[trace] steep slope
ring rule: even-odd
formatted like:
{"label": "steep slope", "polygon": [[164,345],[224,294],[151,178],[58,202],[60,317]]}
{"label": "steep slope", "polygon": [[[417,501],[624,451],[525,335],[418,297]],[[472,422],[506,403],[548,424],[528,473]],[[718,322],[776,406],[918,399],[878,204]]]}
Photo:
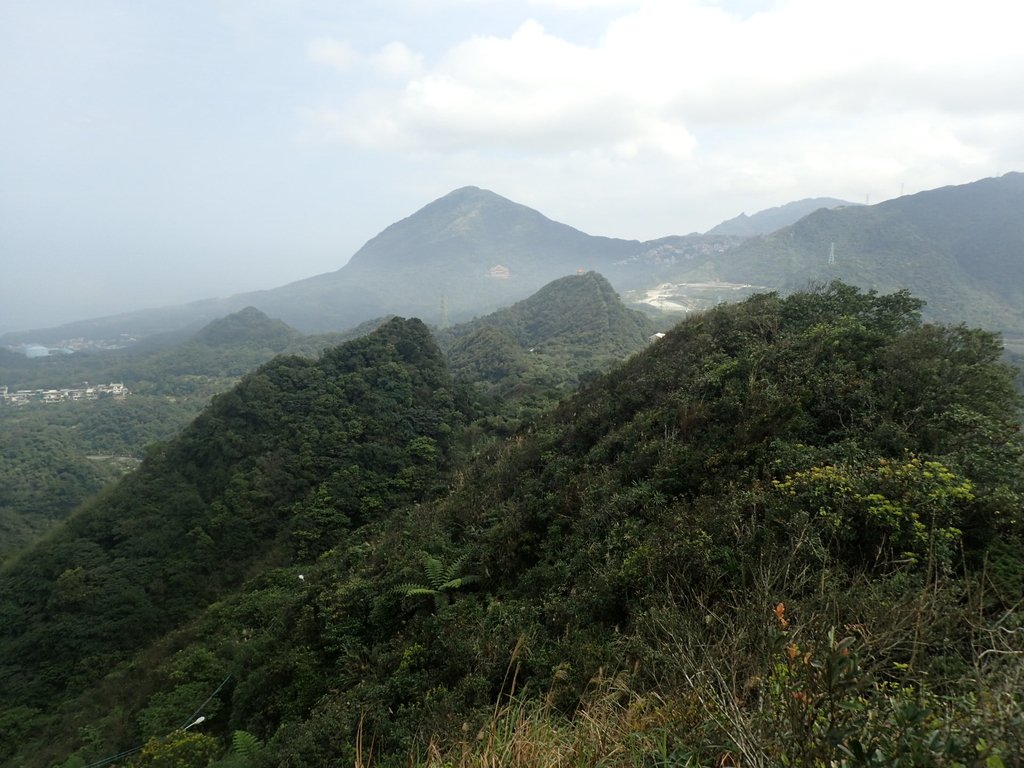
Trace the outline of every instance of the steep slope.
{"label": "steep slope", "polygon": [[[114,477],[128,459],[141,458],[146,443],[170,438],[195,417],[214,394],[228,390],[238,378],[281,352],[316,358],[324,349],[372,332],[386,320],[367,321],[350,332],[308,337],[251,306],[209,324],[188,339],[167,348],[143,344],[128,350],[32,360],[10,353],[8,366],[0,365],[0,380],[17,388],[65,386],[78,381],[123,381],[134,394],[118,403],[81,403],[18,411],[0,410],[0,426],[12,436],[6,447],[7,493],[0,492],[0,527],[6,531],[0,556],[12,553],[65,516]],[[575,385],[580,376],[607,367],[644,344],[651,331],[645,317],[625,309],[607,281],[595,274],[569,277],[523,303],[514,310],[439,335],[446,348],[460,338],[459,349],[449,350],[449,362],[461,380],[489,382],[505,394],[518,386],[520,395],[532,392],[545,401]],[[505,340],[494,328],[514,328],[517,338]],[[487,324],[491,330],[472,339],[465,338]],[[532,335],[520,329],[526,322],[532,323]],[[525,350],[542,346],[530,355]]]}
{"label": "steep slope", "polygon": [[1002,177],[911,195],[876,205],[817,211],[791,226],[763,237],[752,239],[676,276],[680,280],[715,278],[785,290],[799,289],[811,283],[836,279],[885,292],[906,288],[927,301],[928,316],[946,322],[963,322],[1016,335],[1024,335],[1024,174],[1013,172]]}
{"label": "steep slope", "polygon": [[933,242],[946,248],[964,274],[1005,301],[1008,306],[1019,309],[1024,306],[1024,173],[1009,173],[1001,177],[986,179],[969,185],[946,187],[892,201],[892,207],[899,211]]}
{"label": "steep slope", "polygon": [[709,235],[730,235],[748,237],[767,234],[795,223],[800,219],[820,209],[830,209],[856,205],[836,198],[822,197],[795,201],[776,207],[760,211],[749,216],[744,213],[717,225],[704,234]]}
{"label": "steep slope", "polygon": [[80,504],[110,481],[114,473],[98,461],[90,461],[71,437],[70,430],[57,425],[41,423],[0,413],[0,431],[2,435],[0,442],[0,562],[65,518]]}
{"label": "steep slope", "polygon": [[[380,765],[407,765],[430,748],[464,754],[526,727],[525,708],[534,700],[556,729],[589,691],[607,689],[609,709],[629,715],[637,734],[600,747],[641,764],[831,764],[861,754],[882,765],[911,751],[927,764],[1011,759],[1019,742],[1023,668],[1015,631],[1024,571],[1020,550],[1023,446],[1009,372],[998,365],[1000,346],[989,333],[921,325],[916,301],[905,294],[878,297],[837,284],[820,293],[761,297],[696,316],[457,472],[446,497],[420,505],[413,494],[365,506],[383,476],[351,495],[348,456],[319,488],[312,475],[348,441],[291,436],[312,398],[284,386],[299,373],[293,362],[255,378],[185,441],[216,439],[233,456],[258,439],[275,449],[257,466],[266,480],[229,478],[223,458],[185,464],[180,472],[202,497],[226,486],[217,520],[242,536],[284,512],[272,497],[294,472],[310,474],[291,553],[169,634],[77,700],[64,699],[51,753],[40,753],[25,734],[19,765],[98,760],[152,736],[166,737],[194,710],[209,716],[202,727],[149,742],[169,762],[199,747],[215,757],[240,729],[257,765],[354,764],[371,744]],[[57,593],[49,575],[22,569],[0,592],[8,642],[67,600],[95,600],[71,572]],[[40,664],[32,648],[6,646],[4,725],[47,719],[33,710],[45,692],[16,660]],[[384,392],[397,372],[361,347],[348,347],[342,380],[370,365],[375,385],[345,391]],[[439,358],[421,334],[390,338],[432,371]],[[349,431],[402,399],[374,403],[334,424]],[[506,704],[513,714],[506,733],[486,724]],[[280,403],[290,419],[264,419],[270,403]],[[410,457],[430,456],[430,444],[412,439]],[[95,625],[98,635],[123,617],[114,612]],[[425,386],[420,406],[445,397]],[[369,517],[360,529],[338,515]],[[329,417],[333,404],[323,403],[317,420]],[[154,556],[154,573],[169,566]]]}
{"label": "steep slope", "polygon": [[0,573],[0,707],[20,713],[1,739],[3,760],[29,744],[16,734],[50,723],[56,713],[55,699],[83,691],[122,660],[237,586],[258,562],[263,569],[293,548],[307,554],[319,552],[322,538],[375,519],[392,507],[418,500],[432,492],[437,473],[445,464],[452,424],[457,422],[443,360],[424,325],[417,321],[393,320],[367,337],[328,351],[317,361],[281,357],[250,374],[231,392],[221,395],[180,437],[150,450],[141,467]]}
{"label": "steep slope", "polygon": [[[575,710],[582,692],[608,679],[611,701],[621,701],[626,683],[645,694],[628,711],[654,731],[645,763],[667,753],[680,764],[712,764],[746,758],[753,764],[826,764],[856,742],[895,758],[904,749],[893,733],[911,734],[925,745],[937,729],[957,734],[947,754],[970,758],[996,750],[1012,755],[1020,664],[936,691],[952,700],[980,689],[1001,705],[952,715],[927,687],[974,662],[958,603],[969,582],[953,576],[953,562],[979,565],[985,550],[998,551],[1011,578],[986,599],[995,621],[1020,597],[1020,526],[1013,512],[1021,498],[1021,440],[1008,374],[998,366],[999,345],[988,334],[921,326],[908,296],[873,297],[839,286],[817,295],[767,296],[695,317],[510,440],[479,457],[450,497],[428,509],[408,512],[389,527],[388,550],[315,575],[325,585],[313,601],[332,616],[364,616],[343,638],[330,633],[334,649],[372,641],[374,663],[354,671],[329,651],[313,662],[313,674],[338,675],[339,690],[315,703],[301,721],[269,723],[250,716],[233,722],[258,728],[283,766],[352,760],[354,733],[402,759],[435,737],[465,739],[452,753],[501,736],[477,725],[514,689],[546,712]],[[897,727],[912,697],[884,694],[905,685],[921,694],[921,722]],[[426,584],[431,561],[466,581],[432,582],[435,601],[406,585]],[[525,727],[518,700],[512,701],[509,729]],[[833,734],[817,711],[843,713]],[[872,672],[855,671],[855,654],[870,662]],[[304,599],[296,595],[289,609],[299,615]],[[312,647],[321,629],[306,625]],[[347,571],[346,587],[331,593]]]}
{"label": "steep slope", "polygon": [[511,333],[523,347],[544,347],[572,346],[586,349],[591,354],[624,357],[645,344],[653,329],[650,320],[641,313],[626,308],[610,283],[597,272],[591,271],[583,274],[564,277],[550,283],[528,298],[478,321],[467,323],[456,330],[456,335],[465,335],[481,325],[500,327]]}

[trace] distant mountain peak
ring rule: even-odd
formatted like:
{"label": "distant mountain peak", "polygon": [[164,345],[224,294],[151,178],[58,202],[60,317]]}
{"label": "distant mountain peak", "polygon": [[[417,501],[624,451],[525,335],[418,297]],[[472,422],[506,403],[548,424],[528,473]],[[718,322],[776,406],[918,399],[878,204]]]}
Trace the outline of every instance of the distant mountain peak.
{"label": "distant mountain peak", "polygon": [[765,235],[794,223],[805,216],[823,208],[828,209],[856,204],[830,197],[820,197],[800,200],[760,211],[751,215],[744,213],[721,223],[707,231],[707,235],[734,235],[750,237],[760,235]]}
{"label": "distant mountain peak", "polygon": [[[448,295],[455,307],[493,294],[493,307],[537,289],[552,279],[582,268],[604,268],[634,251],[637,244],[590,236],[568,225],[553,221],[534,209],[477,186],[459,187],[385,229],[365,244],[338,273],[363,280],[376,291],[393,293],[402,288],[403,275],[430,269],[429,274],[418,277],[420,290],[432,283],[434,296]],[[503,266],[520,281],[503,281],[504,288],[487,277],[496,264]]]}
{"label": "distant mountain peak", "polygon": [[482,192],[483,194],[498,196],[494,193],[476,186],[468,185],[453,190],[439,199],[470,197],[479,196]]}
{"label": "distant mountain peak", "polygon": [[542,214],[524,205],[515,202],[492,191],[474,186],[466,186],[454,190],[426,205],[407,218],[396,223],[393,227],[407,223],[418,222],[429,216],[458,216],[460,211],[479,211],[485,209],[489,210],[528,213],[541,219],[548,220]]}

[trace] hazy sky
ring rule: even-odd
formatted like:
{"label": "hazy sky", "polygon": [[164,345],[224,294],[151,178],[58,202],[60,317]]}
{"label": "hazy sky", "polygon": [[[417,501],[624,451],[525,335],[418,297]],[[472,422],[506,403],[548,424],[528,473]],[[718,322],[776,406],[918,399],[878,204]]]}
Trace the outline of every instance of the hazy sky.
{"label": "hazy sky", "polygon": [[1024,169],[1024,4],[1009,0],[188,0],[0,0],[0,332],[269,287],[338,268],[371,236],[457,186],[482,186],[592,234],[643,239],[707,229],[721,220],[804,197],[828,195],[864,202]]}

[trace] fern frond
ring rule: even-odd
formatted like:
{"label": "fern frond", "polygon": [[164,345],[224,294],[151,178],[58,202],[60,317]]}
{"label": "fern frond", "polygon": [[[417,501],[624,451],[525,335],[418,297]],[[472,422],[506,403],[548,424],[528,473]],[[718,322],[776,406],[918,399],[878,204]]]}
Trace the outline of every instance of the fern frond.
{"label": "fern frond", "polygon": [[445,572],[445,581],[451,581],[455,579],[461,570],[467,558],[467,555],[462,555],[451,563]]}
{"label": "fern frond", "polygon": [[478,576],[474,575],[468,575],[452,579],[444,584],[439,589],[439,591],[447,591],[459,589],[463,587],[477,582],[480,580]]}
{"label": "fern frond", "polygon": [[395,588],[395,591],[406,597],[422,595],[436,595],[439,591],[422,585],[412,584],[405,584]]}
{"label": "fern frond", "polygon": [[440,589],[443,584],[449,580],[448,571],[444,566],[440,559],[428,556],[424,560],[424,566],[429,584],[435,589]]}

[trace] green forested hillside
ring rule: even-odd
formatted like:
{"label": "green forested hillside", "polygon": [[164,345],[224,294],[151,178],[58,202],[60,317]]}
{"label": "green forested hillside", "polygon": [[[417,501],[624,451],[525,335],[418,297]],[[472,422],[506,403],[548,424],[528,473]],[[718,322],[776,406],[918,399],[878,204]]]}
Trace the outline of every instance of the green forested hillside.
{"label": "green forested hillside", "polygon": [[149,443],[171,438],[198,414],[214,394],[229,389],[243,374],[302,340],[299,333],[251,308],[211,323],[191,338],[170,346],[148,345],[135,349],[65,355],[31,359],[11,354],[0,358],[0,383],[11,389],[56,389],[115,381],[124,383],[132,393],[128,398],[0,407],[0,447],[5,459],[0,469],[0,527],[5,532],[0,542],[0,559],[10,555],[63,518],[94,493],[135,466]]}
{"label": "green forested hillside", "polygon": [[897,199],[890,204],[897,209],[931,240],[944,243],[963,272],[1006,302],[1008,306],[1018,309],[1024,305],[1024,187],[1024,173],[1016,172],[962,186],[946,187]]}
{"label": "green forested hillside", "polygon": [[820,197],[790,202],[780,206],[760,211],[748,216],[744,213],[717,225],[706,232],[707,235],[735,235],[747,237],[767,234],[795,223],[800,219],[820,209],[831,209],[853,205],[847,201],[834,198]]}
{"label": "green forested hillside", "polygon": [[463,323],[440,337],[462,338],[485,326],[502,328],[512,335],[520,346],[537,348],[570,346],[584,350],[597,357],[624,357],[646,342],[654,328],[649,319],[641,313],[627,309],[610,283],[598,273],[592,271],[555,280],[530,297],[506,309],[499,310],[479,320]]}
{"label": "green forested hillside", "polygon": [[438,342],[446,352],[450,368],[456,378],[485,385],[493,393],[520,398],[529,395],[549,400],[562,395],[577,385],[581,378],[592,376],[646,345],[656,326],[645,315],[625,307],[615,290],[606,279],[595,271],[556,279],[527,299],[479,319],[437,332]]}
{"label": "green forested hillside", "polygon": [[[84,500],[137,464],[149,444],[172,437],[199,413],[213,395],[227,390],[244,374],[281,352],[315,358],[328,348],[368,334],[388,319],[369,320],[347,332],[307,336],[251,307],[211,323],[186,340],[166,345],[150,343],[129,350],[34,359],[12,354],[0,360],[0,380],[13,388],[66,386],[81,381],[122,380],[133,393],[127,398],[0,409],[0,447],[6,459],[0,471],[4,489],[0,494],[0,559],[12,554],[67,515]],[[626,310],[607,282],[595,273],[562,279],[513,309],[440,334],[441,343],[455,344],[448,358],[458,378],[479,385],[485,394],[515,392],[513,412],[535,409],[563,394],[576,384],[580,376],[605,368],[646,343],[647,320]],[[516,334],[505,347],[502,328]]]}
{"label": "green forested hillside", "polygon": [[96,492],[117,475],[116,468],[111,468],[108,462],[91,461],[72,443],[68,442],[66,431],[58,427],[19,422],[12,419],[0,420],[2,435],[0,442],[0,561],[65,517],[86,498]]}
{"label": "green forested hillside", "polygon": [[782,290],[797,290],[836,279],[883,292],[906,289],[926,300],[929,317],[944,322],[961,322],[1024,337],[1024,215],[1024,173],[1010,173],[1001,177],[909,195],[875,205],[817,211],[789,227],[748,241],[677,274],[677,281],[712,278]]}
{"label": "green forested hillside", "polygon": [[153,395],[134,395],[124,399],[109,398],[97,400],[23,406],[0,406],[0,508],[0,561],[13,554],[67,516],[88,498],[135,467],[141,459],[146,445],[170,438],[194,418],[208,398],[197,395],[172,397]]}
{"label": "green forested hillside", "polygon": [[232,392],[220,396],[179,438],[150,450],[139,470],[84,509],[32,551],[4,568],[0,585],[0,675],[4,710],[20,713],[5,722],[4,754],[25,748],[16,734],[58,717],[57,699],[89,691],[103,674],[249,576],[295,552],[311,558],[346,528],[360,526],[399,506],[431,494],[445,464],[450,440],[458,420],[442,359],[421,322],[394,320],[365,339],[329,351],[318,361],[282,357],[246,377]]}
{"label": "green forested hillside", "polygon": [[[440,355],[421,324],[398,320],[313,362],[287,358],[270,363],[220,399],[182,437],[149,456],[142,469],[0,575],[3,758],[6,765],[86,764],[123,751],[138,765],[520,764],[689,765],[1018,765],[1024,737],[1019,603],[1024,596],[1020,511],[1024,488],[1019,405],[996,338],[982,331],[923,325],[909,295],[875,296],[838,284],[817,293],[760,297],[698,315],[504,440],[461,462],[451,451],[473,414],[457,407]],[[186,732],[174,731],[199,713],[207,720]]]}

